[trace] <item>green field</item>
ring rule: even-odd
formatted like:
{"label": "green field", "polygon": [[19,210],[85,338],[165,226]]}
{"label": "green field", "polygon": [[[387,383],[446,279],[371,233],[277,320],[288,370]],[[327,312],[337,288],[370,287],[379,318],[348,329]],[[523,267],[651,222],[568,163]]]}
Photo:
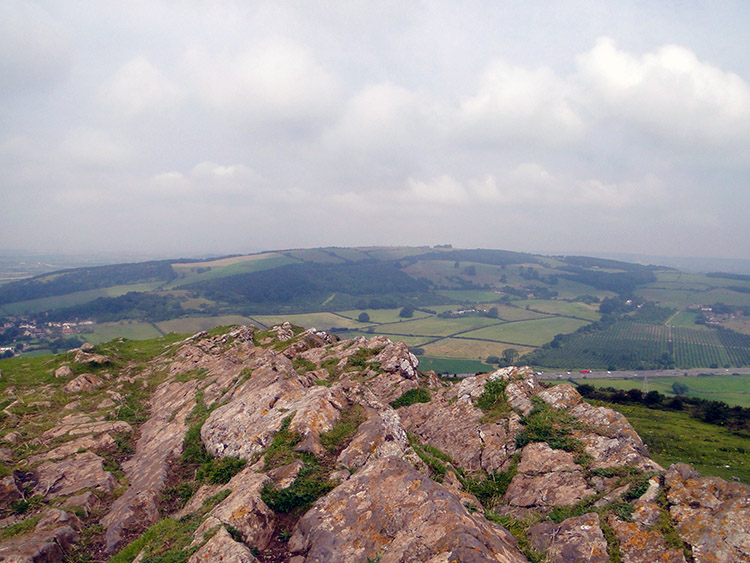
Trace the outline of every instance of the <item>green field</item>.
{"label": "green field", "polygon": [[81,335],[88,341],[93,344],[100,344],[120,337],[135,340],[145,340],[161,336],[161,334],[153,324],[133,321],[124,321],[116,323],[102,323],[94,325],[93,329],[93,333]]}
{"label": "green field", "polygon": [[493,302],[502,298],[503,294],[495,291],[479,290],[440,290],[438,293],[458,302],[467,303],[488,303]]}
{"label": "green field", "polygon": [[173,288],[200,281],[270,269],[299,262],[297,260],[284,256],[275,253],[266,258],[258,256],[249,256],[247,260],[223,265],[223,262],[231,261],[231,259],[217,261],[219,265],[211,262],[188,264],[173,264],[173,268],[179,276],[166,287]]}
{"label": "green field", "polygon": [[461,336],[505,342],[534,347],[539,346],[549,341],[558,333],[570,333],[589,322],[563,317],[553,317],[526,321],[512,322],[484,328],[465,333]]}
{"label": "green field", "polygon": [[399,322],[378,327],[378,331],[386,331],[392,334],[400,334],[410,336],[449,336],[473,330],[477,328],[495,324],[502,321],[485,317],[474,317],[440,318],[432,315],[431,317],[423,319]]}
{"label": "green field", "polygon": [[155,325],[165,334],[171,333],[180,334],[194,334],[198,332],[211,329],[217,326],[244,325],[252,325],[254,324],[250,318],[238,315],[222,315],[224,316],[202,317],[188,317],[159,322]]}
{"label": "green field", "polygon": [[[687,396],[716,401],[722,401],[731,406],[735,405],[750,408],[750,375],[715,375],[710,376],[666,377],[648,377],[648,391],[657,391],[665,395],[674,396],[672,388],[673,383],[682,383],[688,386]],[[609,387],[626,390],[631,389],[644,389],[643,378],[621,379],[595,379],[587,378],[586,383],[598,387]]]}
{"label": "green field", "polygon": [[420,364],[419,369],[424,372],[432,370],[439,374],[454,373],[486,373],[494,370],[495,368],[481,362],[472,360],[440,358],[425,356],[418,357]]}
{"label": "green field", "polygon": [[522,300],[514,303],[519,307],[524,307],[529,306],[531,309],[549,314],[575,317],[592,321],[596,321],[600,319],[601,315],[598,311],[598,305],[588,305],[578,302],[571,302],[555,300]]}
{"label": "green field", "polygon": [[267,326],[280,324],[286,321],[299,326],[306,327],[314,327],[320,330],[328,330],[333,327],[340,328],[360,328],[369,326],[372,323],[361,323],[355,320],[339,315],[332,313],[308,313],[310,314],[272,315],[263,315],[253,316],[257,321]]}
{"label": "green field", "polygon": [[501,356],[506,348],[515,348],[521,354],[531,351],[531,348],[521,346],[481,340],[476,340],[468,338],[457,337],[455,338],[443,338],[432,343],[423,345],[426,354],[430,356],[437,357],[469,359],[479,359],[483,360],[489,356]]}
{"label": "green field", "polygon": [[[356,320],[363,311],[370,316],[370,323],[380,324],[387,323],[394,323],[410,319],[404,319],[399,316],[401,308],[395,308],[391,309],[371,309],[349,310],[338,312],[337,314],[353,320]],[[421,311],[414,311],[412,319],[417,319],[429,317],[430,313],[425,313]]]}
{"label": "green field", "polygon": [[574,369],[583,366],[593,369],[663,369],[671,362],[678,368],[699,367],[741,366],[750,363],[750,336],[727,331],[712,330],[705,331],[643,323],[622,321],[602,331],[572,335],[563,339],[560,347],[546,349],[534,354],[529,360],[536,365],[555,368]]}
{"label": "green field", "polygon": [[11,315],[31,314],[53,309],[64,308],[87,303],[101,297],[116,297],[124,295],[130,292],[146,292],[151,291],[163,284],[161,282],[146,283],[115,286],[111,287],[77,292],[60,296],[48,297],[2,305],[2,310]]}
{"label": "green field", "polygon": [[734,434],[719,426],[707,424],[692,418],[686,413],[657,410],[638,405],[619,405],[590,401],[594,404],[607,406],[624,414],[648,447],[652,458],[667,469],[673,463],[686,462],[705,475],[712,475],[731,480],[736,477],[746,484],[750,484],[750,449],[748,439]]}

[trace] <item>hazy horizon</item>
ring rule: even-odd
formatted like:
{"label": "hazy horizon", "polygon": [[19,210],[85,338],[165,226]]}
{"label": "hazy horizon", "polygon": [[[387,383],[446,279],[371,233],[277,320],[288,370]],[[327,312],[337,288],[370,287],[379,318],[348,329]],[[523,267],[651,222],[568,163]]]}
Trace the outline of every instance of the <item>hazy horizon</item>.
{"label": "hazy horizon", "polygon": [[36,252],[95,254],[104,252],[171,257],[330,246],[453,244],[465,248],[494,248],[551,254],[611,255],[621,253],[672,258],[750,259],[746,211],[750,205],[750,33],[750,3],[734,0],[708,5],[693,1],[601,3],[588,0],[453,3],[252,1],[190,2],[82,2],[9,0],[0,4],[0,247]]}

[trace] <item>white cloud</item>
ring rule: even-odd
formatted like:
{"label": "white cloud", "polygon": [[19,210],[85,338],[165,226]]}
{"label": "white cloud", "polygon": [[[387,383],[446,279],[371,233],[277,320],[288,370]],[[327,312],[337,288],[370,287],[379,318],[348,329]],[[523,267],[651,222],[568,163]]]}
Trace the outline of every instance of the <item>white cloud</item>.
{"label": "white cloud", "polygon": [[513,65],[501,60],[494,60],[481,76],[477,93],[462,101],[458,113],[458,126],[469,140],[484,142],[511,141],[528,141],[544,145],[559,146],[580,140],[585,131],[585,123],[575,109],[570,84],[546,67],[531,69]]}
{"label": "white cloud", "polygon": [[167,78],[144,57],[139,57],[130,61],[118,69],[112,78],[101,90],[101,94],[104,104],[128,116],[132,116],[147,112],[158,112],[167,110],[178,105],[184,100],[185,94],[181,88]]}
{"label": "white cloud", "polygon": [[203,103],[229,117],[253,124],[307,126],[328,117],[338,102],[339,92],[338,79],[318,62],[308,48],[287,39],[265,40],[254,47],[232,55],[211,53],[197,45],[187,53],[183,66],[191,85]]}
{"label": "white cloud", "polygon": [[613,118],[679,145],[699,145],[703,143],[723,145],[750,140],[750,87],[740,76],[699,60],[691,50],[681,46],[667,45],[653,52],[639,56],[620,50],[612,39],[604,37],[599,39],[591,50],[577,57],[579,73],[576,79],[580,81],[581,98],[586,100],[589,108],[599,119]]}
{"label": "white cloud", "polygon": [[89,127],[77,127],[67,134],[57,150],[58,156],[62,158],[65,164],[102,167],[110,167],[126,163],[132,156],[132,152],[125,143],[116,139],[107,131],[101,129]]}

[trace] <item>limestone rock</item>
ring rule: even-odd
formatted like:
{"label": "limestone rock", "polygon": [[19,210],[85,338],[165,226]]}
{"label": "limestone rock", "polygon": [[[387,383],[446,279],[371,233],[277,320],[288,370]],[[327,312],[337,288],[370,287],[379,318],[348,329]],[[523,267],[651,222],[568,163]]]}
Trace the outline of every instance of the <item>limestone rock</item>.
{"label": "limestone rock", "polygon": [[665,563],[685,563],[684,555],[680,550],[667,545],[663,537],[658,531],[650,530],[635,522],[625,522],[611,514],[607,520],[617,536],[619,541],[619,547],[623,563],[643,563],[653,561],[657,561]]}
{"label": "limestone rock", "polygon": [[529,474],[538,473],[547,473],[555,471],[579,471],[581,468],[575,462],[572,454],[562,450],[553,450],[548,444],[541,442],[529,444],[522,449],[522,457],[518,467],[518,472]]}
{"label": "limestone rock", "polygon": [[291,553],[302,555],[307,563],[320,562],[330,563],[363,561],[379,557],[380,563],[442,561],[478,562],[482,561],[521,562],[527,560],[517,549],[515,541],[506,530],[486,520],[477,513],[470,514],[457,497],[400,459],[391,457],[371,462],[319,501],[301,518],[289,543]]}
{"label": "limestone rock", "polygon": [[529,542],[532,548],[539,552],[546,553],[551,563],[575,563],[579,562],[596,563],[607,563],[609,559],[606,540],[600,527],[599,518],[596,513],[589,513],[576,517],[567,519],[559,524],[549,521],[539,523],[530,527],[528,531]]}
{"label": "limestone rock", "polygon": [[188,559],[188,563],[253,563],[258,561],[252,554],[249,548],[242,544],[235,541],[222,525],[212,538]]}
{"label": "limestone rock", "polygon": [[117,447],[114,440],[108,433],[103,433],[93,436],[83,436],[80,438],[72,440],[45,453],[36,455],[29,457],[29,463],[37,463],[41,461],[49,461],[61,459],[76,453],[82,449],[86,449],[94,451],[104,451]]}
{"label": "limestone rock", "polygon": [[62,561],[68,549],[76,538],[76,533],[70,523],[70,519],[66,512],[55,509],[49,509],[31,532],[13,539],[0,545],[0,561],[7,563],[20,563],[55,562]]}
{"label": "limestone rock", "polygon": [[351,469],[358,469],[364,466],[368,461],[393,456],[402,456],[407,448],[408,444],[406,433],[401,425],[399,415],[395,410],[383,408],[379,411],[367,407],[366,411],[367,419],[361,425],[357,434],[346,448],[340,454],[337,460],[338,465]]}
{"label": "limestone rock", "polygon": [[552,406],[558,408],[570,409],[581,403],[582,399],[581,395],[577,392],[573,386],[568,384],[560,384],[552,387],[539,393],[537,396]]}
{"label": "limestone rock", "polygon": [[417,379],[418,375],[417,370],[419,362],[415,355],[410,352],[408,348],[402,341],[398,343],[389,343],[373,360],[381,363],[381,369],[389,373],[395,373],[407,379]]}
{"label": "limestone rock", "polygon": [[0,479],[0,508],[7,508],[13,503],[23,499],[23,495],[13,474],[12,474]]}
{"label": "limestone rock", "polygon": [[[232,491],[230,495],[208,513],[211,517],[238,530],[247,544],[262,549],[266,547],[273,531],[274,514],[260,498],[260,492],[263,486],[269,479],[266,475],[255,473],[251,468],[246,468],[232,478],[228,484],[223,487]],[[195,533],[197,538],[207,531],[206,521]]]}
{"label": "limestone rock", "polygon": [[554,472],[537,475],[528,475],[519,473],[513,477],[505,496],[506,503],[518,507],[547,509],[558,506],[570,506],[589,496],[595,495],[595,491],[589,487],[581,472],[576,470],[575,472]]}
{"label": "limestone rock", "polygon": [[159,386],[150,401],[151,411],[151,418],[140,427],[140,437],[136,445],[135,455],[122,465],[129,483],[128,490],[114,502],[109,511],[101,520],[106,529],[105,539],[107,552],[113,552],[128,531],[143,529],[156,521],[159,517],[157,506],[157,500],[166,480],[167,472],[167,460],[181,453],[183,438],[187,429],[185,419],[195,405],[195,395],[198,383],[194,380],[186,382],[166,381]]}
{"label": "limestone rock", "polygon": [[665,473],[665,485],[670,506],[670,513],[676,524],[676,528],[683,540],[692,546],[693,557],[696,563],[727,563],[741,561],[750,561],[750,487],[739,483],[731,483],[715,477],[701,477],[699,473],[685,464],[675,464]]}
{"label": "limestone rock", "polygon": [[91,452],[84,452],[59,462],[45,462],[34,470],[36,482],[33,493],[52,498],[64,497],[85,489],[93,489],[108,494],[112,492],[117,482],[110,472],[104,471],[102,458]]}
{"label": "limestone rock", "polygon": [[56,378],[68,378],[73,376],[73,372],[69,365],[64,365],[59,367],[59,368],[55,370],[54,374]]}
{"label": "limestone rock", "polygon": [[86,392],[91,391],[99,387],[103,384],[103,380],[95,375],[86,373],[88,374],[82,374],[69,382],[63,387],[63,390],[69,393]]}
{"label": "limestone rock", "polygon": [[74,358],[74,362],[79,363],[93,365],[106,365],[110,363],[111,359],[107,356],[99,354],[90,353],[86,352],[81,349],[76,354]]}

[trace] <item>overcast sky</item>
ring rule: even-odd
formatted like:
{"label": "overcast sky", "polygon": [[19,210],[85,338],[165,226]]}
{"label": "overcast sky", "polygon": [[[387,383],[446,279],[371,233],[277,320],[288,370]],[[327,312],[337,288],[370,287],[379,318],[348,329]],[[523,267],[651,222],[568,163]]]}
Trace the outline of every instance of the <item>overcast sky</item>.
{"label": "overcast sky", "polygon": [[122,251],[174,256],[318,246],[451,244],[556,254],[626,252],[657,255],[750,258],[750,1],[645,1],[358,1],[49,1],[0,0],[0,249],[73,252]]}

